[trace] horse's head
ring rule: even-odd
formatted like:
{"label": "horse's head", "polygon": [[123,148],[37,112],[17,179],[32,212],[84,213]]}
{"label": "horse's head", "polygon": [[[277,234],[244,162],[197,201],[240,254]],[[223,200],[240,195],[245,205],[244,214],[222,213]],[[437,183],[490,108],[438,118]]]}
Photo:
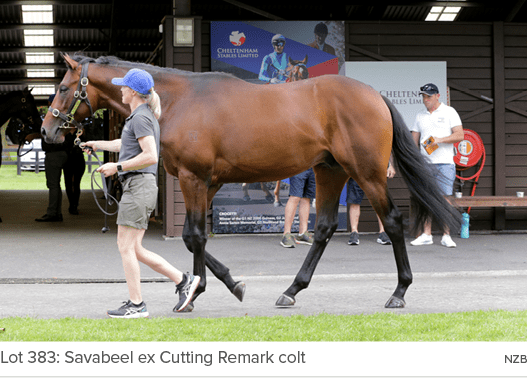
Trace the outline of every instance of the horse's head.
{"label": "horse's head", "polygon": [[19,119],[27,129],[28,132],[31,128],[32,131],[39,131],[42,124],[42,120],[33,96],[28,88],[23,89],[25,90],[13,92],[13,96],[12,100],[14,104],[10,111],[12,116]]}
{"label": "horse's head", "polygon": [[294,60],[289,57],[289,64],[286,70],[286,76],[288,77],[288,81],[291,82],[308,79],[309,75],[308,67],[306,66],[308,58],[307,54],[303,60]]}
{"label": "horse's head", "polygon": [[38,138],[40,135],[40,131],[41,121],[38,125],[34,124],[29,124],[25,123],[17,117],[14,117],[10,119],[5,132],[6,135],[13,144],[19,145],[23,145],[27,141],[31,141],[35,138]]}
{"label": "horse's head", "polygon": [[61,54],[65,61],[68,71],[59,85],[58,91],[45,117],[41,130],[42,136],[47,143],[62,143],[66,134],[71,132],[73,129],[82,130],[82,122],[86,117],[90,117],[97,108],[92,108],[92,103],[95,107],[98,102],[98,93],[89,82],[88,77],[88,70],[89,62],[80,63],[71,58],[68,54]]}

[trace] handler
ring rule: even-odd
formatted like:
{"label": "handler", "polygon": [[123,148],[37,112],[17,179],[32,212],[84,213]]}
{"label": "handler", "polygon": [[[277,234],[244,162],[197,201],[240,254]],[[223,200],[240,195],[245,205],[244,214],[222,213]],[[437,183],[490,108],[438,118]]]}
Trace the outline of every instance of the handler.
{"label": "handler", "polygon": [[179,301],[174,308],[174,312],[181,312],[188,306],[200,281],[201,277],[183,273],[168,263],[164,258],[144,248],[142,242],[150,216],[156,205],[158,190],[156,179],[160,142],[160,131],[157,119],[162,115],[159,96],[154,90],[154,80],[148,72],[138,69],[132,69],[122,78],[113,78],[112,83],[121,87],[122,102],[130,106],[131,114],[126,120],[120,139],[109,141],[87,141],[82,148],[91,147],[93,151],[104,150],[119,153],[119,163],[109,162],[96,169],[107,177],[117,174],[123,189],[117,220],[118,227],[117,242],[121,256],[130,298],[118,310],[110,310],[106,313],[113,318],[139,318],[149,316],[141,294],[140,273],[139,261],[174,281],[176,285],[176,294],[179,293]]}

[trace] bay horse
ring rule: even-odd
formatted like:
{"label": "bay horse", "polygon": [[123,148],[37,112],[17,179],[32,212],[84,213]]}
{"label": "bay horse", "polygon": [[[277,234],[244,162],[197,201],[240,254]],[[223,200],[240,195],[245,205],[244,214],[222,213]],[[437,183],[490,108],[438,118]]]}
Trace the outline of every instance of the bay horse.
{"label": "bay horse", "polygon": [[[42,127],[42,136],[48,143],[61,143],[67,130],[95,109],[108,108],[127,116],[131,110],[121,102],[120,87],[110,84],[113,77],[123,77],[131,67],[144,69],[154,77],[156,90],[160,96],[163,113],[159,120],[163,163],[167,172],[178,178],[185,201],[186,215],[183,239],[194,258],[193,271],[201,280],[194,298],[206,290],[206,265],[241,302],[246,285],[233,280],[227,268],[204,249],[207,241],[206,216],[214,195],[224,183],[267,182],[289,177],[313,167],[316,177],[316,221],[314,243],[292,284],[275,302],[278,307],[294,306],[297,294],[308,286],[325,248],[336,229],[340,194],[349,177],[354,178],[366,194],[392,241],[398,277],[396,289],[384,306],[390,308],[405,307],[404,296],[413,279],[404,239],[403,218],[388,191],[386,169],[392,151],[415,204],[413,211],[414,229],[419,229],[429,217],[443,230],[448,226],[452,231],[460,227],[460,213],[445,200],[426,161],[415,144],[400,114],[389,100],[367,85],[344,76],[327,75],[291,83],[266,86],[249,83],[225,73],[197,73],[123,61],[113,57],[93,58],[63,55],[68,68]],[[86,95],[80,106],[74,95],[80,92]]]}
{"label": "bay horse", "polygon": [[[11,119],[13,128],[18,121],[14,119],[19,119],[22,124],[21,130],[27,128],[28,133],[35,133],[39,135],[42,124],[42,120],[33,96],[28,88],[21,91],[12,91],[6,94],[0,96],[0,127],[10,119]],[[0,167],[1,165],[1,159],[2,147],[0,143]],[[19,146],[23,145],[25,141],[25,138],[23,142],[18,142]],[[7,129],[5,134],[8,134]]]}

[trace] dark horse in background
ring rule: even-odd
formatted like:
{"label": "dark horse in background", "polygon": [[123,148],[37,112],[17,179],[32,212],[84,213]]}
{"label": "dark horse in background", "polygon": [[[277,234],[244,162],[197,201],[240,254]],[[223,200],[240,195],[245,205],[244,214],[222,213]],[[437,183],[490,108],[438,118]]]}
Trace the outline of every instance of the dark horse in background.
{"label": "dark horse in background", "polygon": [[[395,205],[387,187],[386,169],[392,151],[414,200],[414,228],[420,228],[429,216],[442,228],[449,226],[453,231],[460,226],[460,214],[443,197],[424,158],[420,154],[401,116],[392,103],[369,86],[344,76],[328,75],[290,83],[265,86],[248,83],[225,73],[196,73],[122,61],[112,57],[90,58],[64,55],[68,70],[60,85],[52,107],[58,110],[56,115],[47,112],[41,133],[48,143],[62,143],[70,120],[65,113],[73,102],[81,77],[90,77],[86,87],[87,97],[93,109],[108,108],[125,115],[130,115],[130,108],[122,104],[120,87],[111,84],[111,78],[124,76],[129,69],[135,67],[144,69],[151,73],[161,99],[163,114],[159,121],[161,130],[162,157],[166,171],[179,179],[186,206],[186,219],[183,237],[186,246],[194,255],[194,273],[202,277],[196,295],[206,291],[206,266],[242,301],[245,284],[233,280],[226,267],[204,249],[207,241],[206,214],[214,195],[224,183],[277,181],[294,175],[313,167],[316,177],[316,219],[314,243],[293,283],[277,300],[276,306],[293,306],[298,292],[307,287],[325,248],[337,227],[339,197],[348,177],[354,178],[366,194],[392,241],[398,275],[397,287],[385,307],[405,307],[404,296],[413,279],[405,244],[402,215]],[[90,114],[90,106],[83,102],[75,116],[77,120]]]}
{"label": "dark horse in background", "polygon": [[[30,137],[40,136],[40,132],[42,121],[33,96],[28,88],[21,91],[13,91],[4,95],[0,95],[0,127],[9,120],[11,121],[6,129],[6,133],[10,138],[12,142],[20,146],[24,144],[26,136],[33,135]],[[1,159],[2,147],[0,143],[0,167],[1,165]],[[23,134],[24,138],[20,138]]]}
{"label": "dark horse in background", "polygon": [[[0,95],[0,126],[4,125],[9,119],[10,122],[6,131],[6,135],[10,134],[12,129],[16,128],[23,129],[25,128],[30,129],[39,135],[42,123],[42,121],[33,96],[28,88],[21,91],[13,91],[3,95]],[[2,163],[2,155],[3,147],[0,141],[0,167]],[[24,142],[19,144],[19,151]],[[2,221],[0,217],[0,222]]]}

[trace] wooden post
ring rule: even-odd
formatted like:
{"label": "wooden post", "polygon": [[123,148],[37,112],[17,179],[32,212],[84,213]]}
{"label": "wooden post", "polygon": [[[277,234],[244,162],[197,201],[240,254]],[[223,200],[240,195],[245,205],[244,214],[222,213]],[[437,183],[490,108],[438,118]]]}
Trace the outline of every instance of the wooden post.
{"label": "wooden post", "polygon": [[[503,22],[493,22],[493,62],[494,116],[493,120],[494,146],[494,195],[501,196],[505,195],[506,189],[505,145],[505,76],[504,72],[505,68],[504,49],[504,26]],[[494,208],[494,229],[501,230],[505,229],[505,220],[506,214],[504,208]]]}

